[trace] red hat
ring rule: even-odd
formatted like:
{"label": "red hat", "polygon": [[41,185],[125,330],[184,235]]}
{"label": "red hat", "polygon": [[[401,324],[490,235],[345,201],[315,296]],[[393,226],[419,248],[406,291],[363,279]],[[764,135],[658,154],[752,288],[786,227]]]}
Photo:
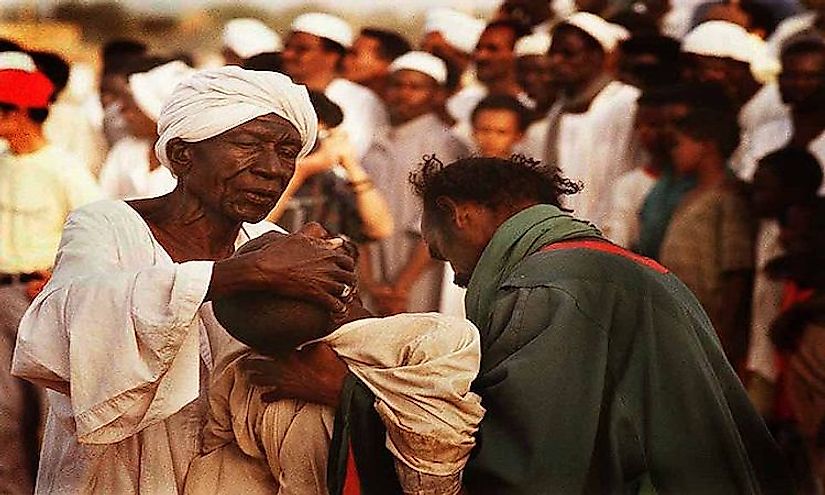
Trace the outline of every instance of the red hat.
{"label": "red hat", "polygon": [[28,72],[16,69],[0,70],[0,103],[11,104],[23,109],[34,108],[47,108],[50,103],[50,98],[54,90],[54,86],[48,78],[40,72]]}

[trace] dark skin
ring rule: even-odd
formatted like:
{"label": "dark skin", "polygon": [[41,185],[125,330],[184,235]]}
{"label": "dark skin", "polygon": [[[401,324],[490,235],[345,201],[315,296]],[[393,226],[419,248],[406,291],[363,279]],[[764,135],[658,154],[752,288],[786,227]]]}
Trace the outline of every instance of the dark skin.
{"label": "dark skin", "polygon": [[289,235],[264,235],[254,241],[260,247],[242,256],[231,257],[243,222],[255,223],[265,218],[277,202],[293,173],[301,142],[299,133],[287,120],[269,113],[212,138],[196,143],[187,143],[179,139],[172,140],[166,149],[171,169],[178,178],[178,185],[171,193],[160,197],[128,202],[146,222],[157,240],[175,262],[195,260],[215,260],[206,300],[245,290],[269,290],[283,295],[312,301],[339,313],[346,307],[339,297],[345,286],[355,285],[354,260],[338,249],[344,241],[319,239],[318,234],[310,231]]}
{"label": "dark skin", "polygon": [[563,25],[556,29],[548,54],[555,73],[555,82],[564,93],[573,96],[578,94],[604,72],[605,54],[595,41],[590,39],[588,35],[579,29],[571,26]]}
{"label": "dark skin", "polygon": [[[472,201],[458,201],[448,197],[437,198],[436,204],[425,207],[422,222],[422,233],[431,256],[449,262],[456,271],[456,284],[466,286],[485,248],[501,225],[513,215],[538,203],[528,199],[515,201],[497,208],[491,208]],[[312,347],[302,351],[296,351],[275,359],[267,365],[254,365],[254,372],[258,375],[255,383],[262,386],[275,387],[276,393],[270,397],[274,399],[292,398],[336,407],[346,374],[346,367],[331,349],[317,349]]]}
{"label": "dark skin", "polygon": [[521,90],[516,78],[516,59],[513,51],[516,40],[516,33],[508,28],[500,26],[487,27],[480,37],[475,49],[474,54],[478,79],[486,86],[491,94],[502,94],[517,95]]}
{"label": "dark skin", "polygon": [[783,70],[779,78],[780,91],[784,102],[791,106],[794,131],[791,144],[800,147],[805,147],[825,129],[825,119],[821,110],[825,104],[825,51],[818,53],[803,53],[787,55],[782,58]]}

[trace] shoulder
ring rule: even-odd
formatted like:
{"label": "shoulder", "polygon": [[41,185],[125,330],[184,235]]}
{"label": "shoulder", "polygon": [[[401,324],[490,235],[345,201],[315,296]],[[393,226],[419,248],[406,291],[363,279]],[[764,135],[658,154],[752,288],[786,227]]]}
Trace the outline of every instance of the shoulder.
{"label": "shoulder", "polygon": [[326,96],[340,105],[352,105],[357,102],[361,104],[365,103],[374,104],[381,104],[377,95],[371,90],[364,86],[342,78],[337,78],[328,85],[325,91]]}
{"label": "shoulder", "polygon": [[71,212],[68,217],[70,222],[89,223],[110,223],[113,225],[132,225],[141,220],[139,216],[125,201],[104,199],[87,204],[76,209]]}

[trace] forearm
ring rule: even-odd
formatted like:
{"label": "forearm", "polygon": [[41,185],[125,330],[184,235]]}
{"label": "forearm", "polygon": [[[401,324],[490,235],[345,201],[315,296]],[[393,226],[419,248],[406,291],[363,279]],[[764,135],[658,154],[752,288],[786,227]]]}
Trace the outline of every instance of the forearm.
{"label": "forearm", "polygon": [[390,236],[394,227],[393,219],[388,206],[383,196],[372,183],[369,175],[359,163],[354,158],[347,156],[342,159],[342,164],[346,170],[355,198],[357,210],[362,222],[363,234],[370,239],[379,240]]}

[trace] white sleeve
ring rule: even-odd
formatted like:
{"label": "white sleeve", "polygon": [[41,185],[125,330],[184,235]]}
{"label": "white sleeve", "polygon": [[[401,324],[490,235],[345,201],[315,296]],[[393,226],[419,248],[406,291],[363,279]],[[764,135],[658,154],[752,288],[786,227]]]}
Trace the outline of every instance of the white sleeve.
{"label": "white sleeve", "polygon": [[84,443],[115,443],[169,417],[198,396],[200,363],[198,311],[208,290],[213,262],[199,261],[153,266],[150,260],[141,270],[122,267],[121,251],[129,245],[112,232],[118,231],[107,216],[94,208],[84,208],[73,213],[67,221],[52,278],[28,309],[20,325],[12,370],[16,375],[69,394],[79,442]]}

